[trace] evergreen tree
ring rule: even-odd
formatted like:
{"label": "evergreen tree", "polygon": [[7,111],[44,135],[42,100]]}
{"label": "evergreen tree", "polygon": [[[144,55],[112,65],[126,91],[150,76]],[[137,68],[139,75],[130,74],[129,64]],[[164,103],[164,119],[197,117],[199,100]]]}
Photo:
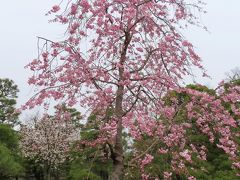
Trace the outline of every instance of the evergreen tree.
{"label": "evergreen tree", "polygon": [[17,124],[18,124],[18,117],[19,113],[17,113],[15,108],[16,102],[17,94],[19,91],[17,87],[13,81],[9,79],[0,79],[0,123],[9,124],[13,126]]}
{"label": "evergreen tree", "polygon": [[19,152],[19,138],[16,132],[8,125],[0,124],[0,179],[9,179],[12,177],[20,175],[23,173],[23,168],[21,162],[22,164],[21,158]]}

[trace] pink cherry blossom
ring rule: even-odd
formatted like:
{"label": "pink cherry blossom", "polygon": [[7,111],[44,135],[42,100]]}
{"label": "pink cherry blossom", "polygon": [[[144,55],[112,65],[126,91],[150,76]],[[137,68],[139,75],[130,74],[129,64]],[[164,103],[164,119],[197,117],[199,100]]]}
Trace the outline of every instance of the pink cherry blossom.
{"label": "pink cherry blossom", "polygon": [[61,8],[57,5],[54,5],[52,8],[51,12],[55,13],[59,11],[60,9]]}
{"label": "pink cherry blossom", "polygon": [[[205,73],[200,58],[194,50],[194,46],[183,36],[180,30],[184,25],[194,25],[201,26],[198,22],[198,17],[193,15],[195,11],[203,12],[201,1],[173,0],[169,1],[115,0],[108,1],[104,0],[81,1],[74,3],[70,0],[67,7],[61,7],[66,12],[57,14],[54,18],[56,23],[67,24],[64,39],[56,42],[42,38],[38,39],[44,42],[45,46],[41,55],[26,66],[35,73],[30,78],[29,83],[34,85],[38,88],[39,92],[26,103],[25,108],[33,108],[44,103],[50,99],[60,100],[71,106],[84,107],[87,115],[91,112],[96,112],[96,118],[100,126],[98,138],[92,141],[82,142],[87,145],[94,146],[105,143],[111,138],[110,144],[114,147],[111,153],[113,168],[111,175],[112,179],[119,179],[123,176],[124,164],[124,157],[122,141],[123,132],[127,132],[129,138],[136,141],[145,136],[150,137],[156,141],[151,147],[159,143],[164,145],[163,150],[169,150],[173,157],[171,164],[172,171],[182,170],[186,168],[185,163],[191,162],[191,151],[188,142],[187,131],[193,123],[202,134],[207,135],[212,143],[218,141],[218,147],[223,149],[232,158],[236,160],[238,147],[234,139],[236,134],[231,130],[237,127],[235,117],[224,107],[224,103],[234,104],[231,108],[233,113],[239,114],[236,104],[240,100],[239,86],[231,86],[226,92],[220,84],[218,95],[212,95],[192,89],[179,87],[185,77],[192,74],[190,68],[195,67]],[[167,93],[173,90],[187,94],[191,100],[186,103],[186,123],[176,123],[175,118],[181,108],[176,99],[170,105],[166,105],[163,100]],[[154,157],[146,152],[144,157],[133,157],[134,163],[141,163],[143,178],[147,179],[152,176],[144,173],[144,166],[152,162]],[[112,113],[107,122],[103,122],[110,106],[112,109]],[[201,148],[199,156],[200,159],[205,159],[205,149]],[[139,151],[134,154],[139,155]]]}

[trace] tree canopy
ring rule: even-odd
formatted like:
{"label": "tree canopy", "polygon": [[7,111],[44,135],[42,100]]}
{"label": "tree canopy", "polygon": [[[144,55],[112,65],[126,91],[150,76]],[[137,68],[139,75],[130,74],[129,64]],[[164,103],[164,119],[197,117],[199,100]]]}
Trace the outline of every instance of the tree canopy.
{"label": "tree canopy", "polygon": [[9,125],[1,124],[0,125],[0,178],[7,179],[11,177],[18,176],[22,174],[23,174],[23,167],[21,163],[21,159],[20,156],[21,154],[19,150],[19,146],[18,141],[19,143],[19,138],[17,134]]}
{"label": "tree canopy", "polygon": [[[194,179],[195,172],[188,166],[194,167],[193,159],[206,160],[207,144],[200,146],[194,144],[194,133],[199,133],[227,155],[231,160],[234,168],[239,170],[239,149],[236,140],[238,136],[236,116],[234,114],[239,114],[238,102],[240,98],[239,85],[231,84],[226,88],[222,83],[216,92],[203,87],[194,86],[184,87],[180,85],[186,75],[192,75],[192,68],[201,69],[203,76],[207,76],[201,63],[201,59],[194,50],[194,46],[182,35],[181,30],[191,25],[201,26],[198,20],[198,13],[204,12],[202,1],[172,0],[168,1],[162,0],[155,1],[151,0],[92,0],[68,1],[65,6],[63,1],[58,5],[53,6],[48,15],[54,15],[52,22],[59,23],[66,27],[66,32],[63,40],[55,41],[40,37],[38,39],[44,42],[44,46],[41,50],[39,56],[26,66],[35,73],[29,79],[28,83],[36,86],[39,92],[27,102],[24,108],[31,108],[43,104],[50,99],[65,102],[67,106],[80,106],[86,108],[86,117],[90,111],[94,116],[95,126],[88,135],[96,137],[88,139],[82,139],[81,144],[93,148],[105,145],[109,151],[109,157],[111,161],[111,168],[110,179],[119,180],[126,176],[130,167],[139,167],[139,178],[146,179],[163,178],[167,179],[175,175],[177,179],[183,174],[189,179]],[[157,157],[152,154],[153,150],[162,154],[167,151],[169,153],[165,159],[168,163],[168,167],[160,177],[151,168],[151,164],[155,162]],[[125,149],[125,143],[138,142],[144,142],[145,138],[151,139],[146,150],[135,148]],[[169,104],[165,103],[164,99],[169,92],[175,92],[177,97],[171,96]],[[124,160],[128,152],[132,153],[126,166]]]}
{"label": "tree canopy", "polygon": [[18,90],[17,86],[12,80],[8,79],[0,79],[0,123],[15,125],[17,124],[18,118],[19,113],[15,111],[17,110],[15,108],[16,102],[17,94],[19,90]]}

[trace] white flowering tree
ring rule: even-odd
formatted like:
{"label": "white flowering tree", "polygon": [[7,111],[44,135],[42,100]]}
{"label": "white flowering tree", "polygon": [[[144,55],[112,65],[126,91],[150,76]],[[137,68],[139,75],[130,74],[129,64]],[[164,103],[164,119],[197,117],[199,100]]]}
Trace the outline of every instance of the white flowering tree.
{"label": "white flowering tree", "polygon": [[52,117],[48,115],[45,115],[41,118],[34,118],[31,124],[29,121],[28,125],[22,126],[21,131],[22,138],[21,141],[21,145],[24,156],[31,160],[35,160],[37,164],[38,163],[43,166],[45,179],[51,179],[51,172],[58,170],[59,165],[65,162],[69,155],[69,151],[72,143],[78,138],[78,132],[75,126],[71,120],[67,118],[62,118],[61,116],[57,116]]}

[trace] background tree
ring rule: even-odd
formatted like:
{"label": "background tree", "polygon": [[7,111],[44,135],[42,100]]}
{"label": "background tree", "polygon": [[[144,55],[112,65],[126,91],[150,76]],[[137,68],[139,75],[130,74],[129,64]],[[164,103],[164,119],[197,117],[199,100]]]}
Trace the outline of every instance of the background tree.
{"label": "background tree", "polygon": [[230,71],[231,72],[226,73],[227,78],[226,79],[227,81],[231,81],[240,80],[240,68],[238,67],[235,68]]}
{"label": "background tree", "polygon": [[[67,25],[66,39],[56,42],[43,38],[38,38],[44,41],[44,47],[39,55],[38,59],[35,59],[27,66],[36,73],[29,79],[29,83],[38,86],[39,93],[27,102],[26,106],[31,108],[42,103],[47,99],[64,100],[68,106],[80,105],[87,108],[88,112],[96,112],[99,127],[98,138],[85,144],[92,145],[107,144],[110,149],[112,164],[112,171],[110,179],[119,180],[124,174],[124,154],[123,139],[124,129],[131,140],[140,140],[146,134],[154,140],[153,144],[162,143],[172,149],[180,147],[179,151],[172,151],[174,156],[171,165],[172,171],[178,172],[180,167],[185,167],[184,163],[188,163],[189,150],[185,143],[186,139],[186,127],[182,124],[178,124],[173,121],[176,111],[177,104],[172,104],[170,108],[165,106],[162,99],[169,90],[185,91],[194,97],[188,107],[189,115],[194,114],[196,121],[199,125],[200,130],[212,139],[218,138],[219,133],[221,140],[220,147],[229,150],[228,144],[225,142],[231,133],[223,134],[226,128],[235,126],[235,120],[219,104],[219,100],[212,96],[192,90],[179,88],[179,83],[185,75],[191,75],[191,67],[194,66],[203,69],[199,56],[194,52],[193,45],[184,38],[179,30],[193,24],[199,25],[197,19],[192,12],[196,10],[202,12],[202,3],[198,1],[175,0],[171,1],[134,0],[97,0],[89,1],[70,1],[63,10],[56,4],[48,14],[57,13],[53,21]],[[139,163],[143,180],[150,176],[144,173],[144,167],[152,162],[153,156],[145,152],[135,152],[131,162]],[[197,107],[201,107],[198,112],[191,104],[202,103]],[[113,110],[112,116],[106,116],[110,106]],[[235,149],[230,149],[229,153],[236,154]],[[169,121],[167,125],[163,122],[163,117]],[[220,110],[214,109],[215,105],[222,108]],[[234,142],[230,141],[230,145],[235,146]],[[207,103],[210,108],[204,108]],[[209,122],[209,118],[215,121]]]}
{"label": "background tree", "polygon": [[69,173],[70,180],[71,179],[77,180],[80,179],[108,179],[110,171],[112,167],[111,159],[109,156],[109,150],[106,144],[99,144],[96,146],[94,145],[90,146],[85,144],[85,143],[97,140],[99,132],[99,123],[96,119],[96,117],[93,113],[88,119],[88,122],[81,129],[81,140],[77,142],[76,142],[75,146],[73,146],[71,154],[71,157],[73,160],[70,166]]}
{"label": "background tree", "polygon": [[66,119],[67,119],[75,126],[73,127],[80,128],[82,127],[84,123],[82,122],[83,120],[81,113],[75,108],[68,107],[65,103],[61,103],[63,104],[59,104],[54,107],[56,110],[56,118],[61,119],[61,118]]}
{"label": "background tree", "polygon": [[15,108],[17,95],[18,91],[17,85],[11,80],[9,79],[0,79],[0,123],[10,124],[13,126],[17,124],[18,122],[17,123],[19,113],[17,113]]}
{"label": "background tree", "polygon": [[61,175],[59,169],[60,166],[66,161],[69,156],[69,151],[72,143],[78,139],[78,132],[72,122],[70,118],[65,116],[63,117],[60,116],[60,112],[58,112],[53,116],[45,115],[41,118],[33,118],[33,124],[29,124],[21,127],[21,146],[24,156],[33,161],[37,164],[40,171],[42,165],[44,172],[44,179],[51,179],[52,175],[57,177]]}
{"label": "background tree", "polygon": [[19,138],[17,132],[14,131],[9,125],[1,124],[0,125],[0,179],[11,179],[18,176],[23,175],[24,171],[22,162],[21,155],[19,152]]}
{"label": "background tree", "polygon": [[8,179],[13,177],[16,176],[22,175],[23,171],[23,168],[21,159],[21,155],[19,152],[19,138],[17,132],[16,132],[11,128],[15,125],[18,124],[18,117],[19,113],[16,113],[16,109],[15,108],[18,89],[17,87],[12,80],[8,79],[0,79],[0,178],[3,179]]}
{"label": "background tree", "polygon": [[[161,179],[166,178],[171,176],[174,179],[186,179],[186,173],[199,179],[236,179],[237,170],[233,168],[232,163],[233,163],[229,157],[224,151],[223,149],[219,149],[217,144],[219,143],[218,138],[211,142],[207,134],[202,132],[202,130],[196,120],[196,119],[189,120],[187,108],[187,104],[191,102],[192,95],[185,92],[184,93],[180,93],[176,91],[171,91],[164,97],[164,101],[169,107],[176,100],[179,108],[173,120],[175,124],[181,124],[192,128],[186,129],[186,136],[188,137],[185,143],[189,150],[185,153],[193,153],[192,156],[188,156],[188,161],[189,161],[183,169],[177,173],[175,172],[171,172],[171,162],[173,157],[172,150],[167,147],[163,148],[165,144],[156,144],[150,151],[154,158],[153,162],[147,167],[147,171],[150,174],[155,174]],[[202,93],[206,93],[217,98],[220,98],[218,93],[214,90],[201,85],[189,85],[186,87],[198,91]],[[142,143],[141,141],[135,143],[136,148],[144,152],[152,144],[153,140],[147,136],[146,136]],[[197,103],[195,106],[196,110],[201,109]],[[234,127],[234,131],[238,131],[239,127]],[[165,123],[169,123],[168,119]],[[235,141],[239,145],[239,141]],[[160,163],[163,166],[159,166]],[[159,147],[161,149],[159,152]],[[216,127],[215,125],[212,127]]]}

